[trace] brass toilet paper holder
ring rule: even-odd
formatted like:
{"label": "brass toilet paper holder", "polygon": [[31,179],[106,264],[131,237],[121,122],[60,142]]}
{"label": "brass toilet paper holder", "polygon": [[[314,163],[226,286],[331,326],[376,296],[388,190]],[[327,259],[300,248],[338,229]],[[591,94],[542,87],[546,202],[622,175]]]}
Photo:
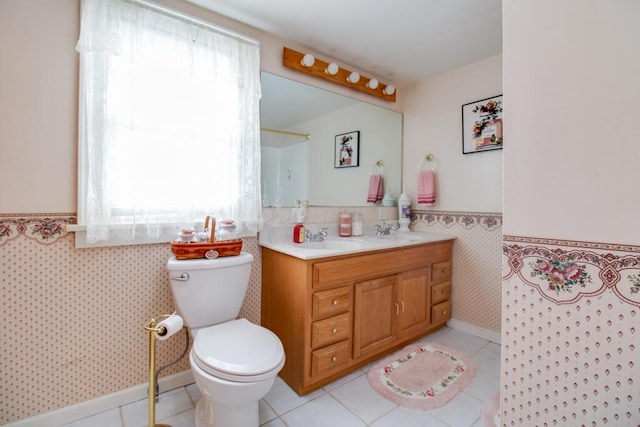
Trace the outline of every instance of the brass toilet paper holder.
{"label": "brass toilet paper holder", "polygon": [[164,326],[156,327],[159,322],[173,316],[164,314],[157,319],[151,319],[143,328],[149,332],[149,374],[148,397],[149,401],[148,410],[148,423],[149,427],[172,427],[167,424],[155,424],[155,397],[156,381],[155,370],[156,360],[155,343],[156,339],[154,335],[156,334],[163,336],[167,334],[167,330]]}

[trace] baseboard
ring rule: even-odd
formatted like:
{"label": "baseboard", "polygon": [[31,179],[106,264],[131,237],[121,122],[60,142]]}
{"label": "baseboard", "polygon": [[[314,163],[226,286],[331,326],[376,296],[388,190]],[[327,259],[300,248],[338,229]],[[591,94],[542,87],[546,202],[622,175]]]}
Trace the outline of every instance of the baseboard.
{"label": "baseboard", "polygon": [[[83,418],[147,398],[148,383],[143,383],[130,388],[76,404],[7,424],[6,427],[40,427],[44,425],[49,426],[58,426]],[[161,378],[158,381],[159,391],[163,392],[188,385],[194,382],[194,380],[191,370],[187,370],[176,374]]]}
{"label": "baseboard", "polygon": [[495,343],[500,344],[501,342],[501,337],[500,333],[490,330],[476,326],[460,320],[455,319],[451,319],[447,321],[447,325],[452,328],[487,340]]}

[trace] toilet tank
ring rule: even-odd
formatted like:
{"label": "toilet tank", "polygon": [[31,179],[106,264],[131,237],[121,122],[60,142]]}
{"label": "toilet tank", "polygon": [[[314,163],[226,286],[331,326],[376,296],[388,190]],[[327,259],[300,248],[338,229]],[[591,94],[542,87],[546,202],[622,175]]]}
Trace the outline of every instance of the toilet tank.
{"label": "toilet tank", "polygon": [[247,290],[253,258],[249,253],[242,252],[237,256],[221,257],[214,259],[177,260],[173,256],[168,260],[167,265],[172,293],[178,314],[182,317],[186,327],[197,328],[217,324],[237,318]]}

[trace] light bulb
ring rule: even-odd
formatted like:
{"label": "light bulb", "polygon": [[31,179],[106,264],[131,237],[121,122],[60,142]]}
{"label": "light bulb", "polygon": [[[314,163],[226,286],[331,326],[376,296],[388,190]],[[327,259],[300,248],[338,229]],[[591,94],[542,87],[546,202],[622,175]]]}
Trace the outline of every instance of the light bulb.
{"label": "light bulb", "polygon": [[384,90],[383,93],[388,96],[393,95],[395,91],[395,87],[392,85],[387,85]]}
{"label": "light bulb", "polygon": [[351,72],[351,73],[347,79],[350,83],[354,84],[358,82],[360,80],[360,76],[359,73],[355,72]]}
{"label": "light bulb", "polygon": [[379,84],[379,82],[375,79],[370,79],[367,84],[367,86],[369,89],[373,89],[373,90],[377,88]]}
{"label": "light bulb", "polygon": [[335,75],[337,74],[339,70],[339,66],[335,63],[329,63],[325,69],[325,72],[330,75]]}
{"label": "light bulb", "polygon": [[301,64],[302,66],[307,68],[313,66],[315,62],[315,59],[313,55],[308,53],[304,55],[301,61]]}

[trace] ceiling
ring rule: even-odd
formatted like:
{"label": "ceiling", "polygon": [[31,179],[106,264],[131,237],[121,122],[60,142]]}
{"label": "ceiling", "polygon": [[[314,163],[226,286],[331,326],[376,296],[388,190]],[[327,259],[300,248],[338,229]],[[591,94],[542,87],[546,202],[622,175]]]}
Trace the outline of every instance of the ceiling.
{"label": "ceiling", "polygon": [[501,0],[364,0],[321,0],[311,1],[289,0],[186,0],[192,3],[291,41],[316,52],[320,58],[355,67],[386,83],[401,87],[418,82],[430,76],[455,69],[502,52],[502,27]]}

